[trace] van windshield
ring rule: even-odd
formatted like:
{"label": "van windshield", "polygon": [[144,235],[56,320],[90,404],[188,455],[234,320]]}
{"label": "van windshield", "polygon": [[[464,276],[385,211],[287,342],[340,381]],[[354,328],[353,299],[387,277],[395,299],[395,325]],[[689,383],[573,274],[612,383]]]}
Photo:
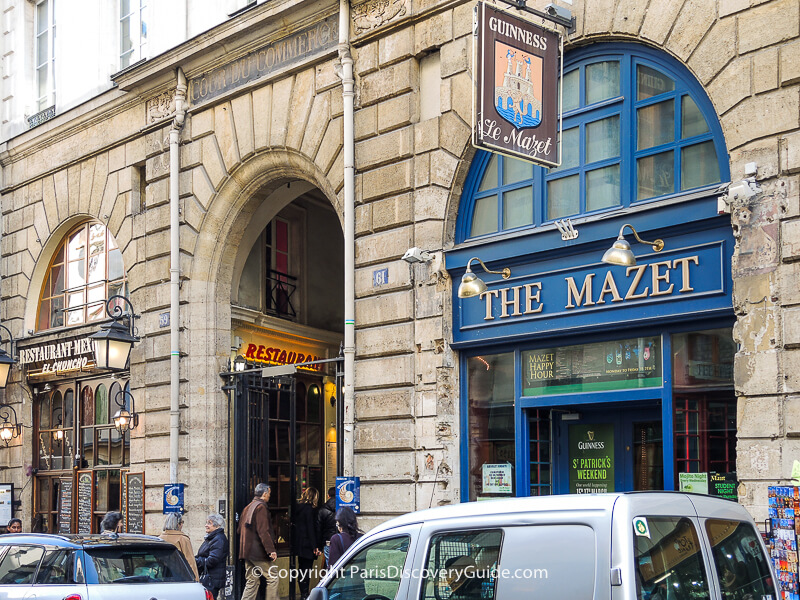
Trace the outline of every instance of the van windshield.
{"label": "van windshield", "polygon": [[708,519],[705,524],[712,547],[712,556],[719,580],[723,600],[746,600],[750,598],[761,598],[774,597],[773,582],[769,566],[756,532],[751,524],[737,521]]}
{"label": "van windshield", "polygon": [[704,569],[701,548],[697,532],[691,520],[684,517],[637,517],[633,520],[637,594],[638,600],[706,600],[710,598],[707,576]]}

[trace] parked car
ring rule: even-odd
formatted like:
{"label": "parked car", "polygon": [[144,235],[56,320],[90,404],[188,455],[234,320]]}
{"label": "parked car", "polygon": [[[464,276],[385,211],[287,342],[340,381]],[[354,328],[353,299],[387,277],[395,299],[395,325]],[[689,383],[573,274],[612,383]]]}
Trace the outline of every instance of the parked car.
{"label": "parked car", "polygon": [[210,594],[196,581],[186,560],[176,547],[155,537],[129,534],[109,535],[12,534],[0,536],[0,599],[75,600],[213,600]]}
{"label": "parked car", "polygon": [[749,514],[735,502],[706,496],[673,492],[638,492],[614,494],[552,496],[469,503],[411,513],[380,525],[358,540],[310,593],[309,600],[518,600],[525,597],[537,600],[779,600],[776,580],[762,540]]}

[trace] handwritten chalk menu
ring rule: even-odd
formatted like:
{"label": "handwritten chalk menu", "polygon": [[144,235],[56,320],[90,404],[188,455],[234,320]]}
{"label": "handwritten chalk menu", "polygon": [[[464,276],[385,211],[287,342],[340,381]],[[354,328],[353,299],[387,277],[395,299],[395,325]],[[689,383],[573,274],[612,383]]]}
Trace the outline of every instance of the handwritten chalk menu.
{"label": "handwritten chalk menu", "polygon": [[71,533],[72,525],[72,511],[73,505],[72,501],[73,495],[73,480],[71,476],[59,479],[58,517],[58,533],[65,534]]}
{"label": "handwritten chalk menu", "polygon": [[0,524],[9,522],[12,517],[13,509],[13,484],[9,483],[2,483],[0,486]]}
{"label": "handwritten chalk menu", "polygon": [[125,486],[127,489],[127,532],[144,534],[144,473],[125,473]]}
{"label": "handwritten chalk menu", "polygon": [[92,516],[94,485],[94,472],[90,471],[79,471],[77,475],[77,533],[92,533]]}
{"label": "handwritten chalk menu", "polygon": [[127,475],[127,471],[122,471],[121,499],[121,510],[123,527],[123,531],[127,532],[127,516],[128,512],[127,507],[128,502],[127,497],[127,486],[125,483],[125,476]]}

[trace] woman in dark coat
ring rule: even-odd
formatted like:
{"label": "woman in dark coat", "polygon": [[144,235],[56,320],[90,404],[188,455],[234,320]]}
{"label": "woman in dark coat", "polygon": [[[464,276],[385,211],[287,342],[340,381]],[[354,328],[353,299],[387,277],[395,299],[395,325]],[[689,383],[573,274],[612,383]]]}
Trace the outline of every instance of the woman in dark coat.
{"label": "woman in dark coat", "polygon": [[298,557],[299,580],[298,578],[301,599],[305,600],[309,594],[310,580],[310,572],[317,557],[320,553],[320,543],[321,535],[317,515],[317,509],[319,498],[319,493],[315,488],[311,487],[304,490],[299,501],[293,507],[292,521],[293,527],[291,542],[291,552]]}
{"label": "woman in dark coat", "polygon": [[207,519],[205,527],[207,534],[195,557],[197,568],[200,575],[200,582],[215,598],[220,590],[225,585],[226,575],[226,563],[229,551],[229,544],[224,532],[224,519],[218,514],[210,514]]}
{"label": "woman in dark coat", "polygon": [[342,507],[336,513],[336,523],[339,533],[335,534],[331,539],[328,562],[328,567],[332,567],[346,551],[363,533],[359,528],[355,514],[351,508],[347,507]]}

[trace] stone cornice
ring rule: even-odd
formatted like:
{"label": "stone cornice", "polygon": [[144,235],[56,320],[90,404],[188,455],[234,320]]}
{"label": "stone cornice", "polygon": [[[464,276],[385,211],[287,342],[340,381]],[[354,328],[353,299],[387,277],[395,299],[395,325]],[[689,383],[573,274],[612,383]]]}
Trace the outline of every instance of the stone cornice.
{"label": "stone cornice", "polygon": [[121,90],[148,94],[152,88],[174,77],[174,71],[179,65],[189,78],[214,68],[263,45],[271,39],[278,39],[338,11],[338,3],[330,0],[319,0],[311,3],[306,0],[276,0],[260,4],[213,28],[190,39],[180,45],[131,68],[113,75],[112,79]]}

